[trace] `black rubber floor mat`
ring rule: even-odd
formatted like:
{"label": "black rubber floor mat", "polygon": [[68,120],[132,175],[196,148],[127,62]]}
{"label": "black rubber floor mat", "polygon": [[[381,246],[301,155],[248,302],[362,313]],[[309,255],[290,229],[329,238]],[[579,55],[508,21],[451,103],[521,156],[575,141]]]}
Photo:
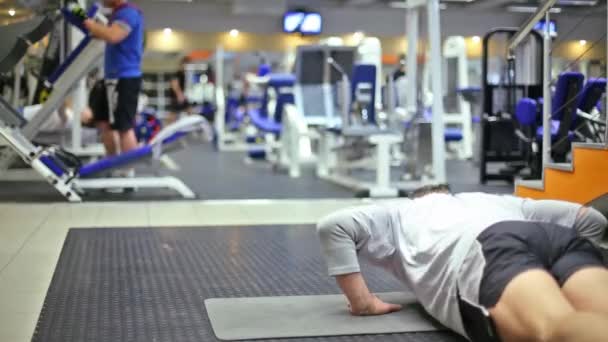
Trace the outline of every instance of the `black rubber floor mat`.
{"label": "black rubber floor mat", "polygon": [[[340,291],[327,275],[313,226],[272,227],[182,228],[71,229],[67,237],[33,337],[33,341],[172,341],[217,341],[210,326],[203,302],[206,298],[229,297],[334,294]],[[381,341],[420,342],[465,341],[453,334],[435,332],[406,334],[304,339],[288,341]],[[401,286],[394,278],[381,270],[363,265],[371,290],[384,292],[400,290]]]}

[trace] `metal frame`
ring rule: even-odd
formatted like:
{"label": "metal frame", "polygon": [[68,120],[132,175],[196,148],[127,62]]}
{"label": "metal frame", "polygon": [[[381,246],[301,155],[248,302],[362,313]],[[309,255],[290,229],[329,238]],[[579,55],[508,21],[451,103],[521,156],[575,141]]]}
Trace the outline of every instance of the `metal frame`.
{"label": "metal frame", "polygon": [[[551,100],[552,96],[551,91],[551,47],[552,39],[550,33],[550,25],[546,25],[543,35],[544,45],[543,52],[543,63],[545,67],[543,71],[543,132],[542,155],[542,163],[541,170],[552,161],[551,156],[552,141],[551,140]],[[550,17],[549,11],[551,7],[546,8],[545,19],[548,24],[549,23]],[[545,172],[541,172],[543,182],[545,178]],[[546,3],[557,2],[552,0],[547,0]]]}
{"label": "metal frame", "polygon": [[[297,50],[298,57],[302,52],[311,51],[322,51],[324,55],[323,60],[323,80],[321,84],[323,96],[324,113],[318,113],[323,115],[312,116],[302,113],[304,119],[308,125],[326,127],[336,126],[341,124],[344,107],[340,108],[341,114],[335,113],[335,105],[333,93],[332,94],[331,73],[332,66],[329,61],[331,51],[346,51],[355,53],[356,55],[357,51],[355,47],[347,46],[312,45],[306,46],[298,46]],[[303,109],[303,97],[301,84],[297,83],[294,87],[294,97],[295,103],[298,108]],[[295,67],[296,75],[301,74],[300,70],[302,67],[301,58],[297,58]]]}
{"label": "metal frame", "polygon": [[[82,78],[77,84],[72,93],[72,100],[74,113],[74,117],[71,124],[71,146],[66,148],[72,153],[78,156],[83,156],[100,157],[105,154],[105,150],[102,144],[96,144],[89,146],[84,146],[82,142],[82,135],[83,129],[81,121],[81,112],[87,107],[88,99],[86,84],[86,79]],[[70,43],[72,52],[85,37],[82,31],[74,27],[70,27]],[[105,17],[96,14],[97,19],[102,20],[102,22],[106,22]],[[79,0],[78,2],[81,7],[86,7],[85,1]]]}
{"label": "metal frame", "polygon": [[321,138],[319,142],[319,155],[316,172],[318,177],[336,184],[353,189],[357,191],[369,191],[369,197],[377,198],[380,197],[398,197],[400,194],[400,188],[391,182],[391,165],[390,161],[391,155],[390,151],[392,146],[400,143],[404,140],[401,135],[385,132],[367,135],[365,139],[374,147],[375,155],[373,166],[375,171],[375,182],[370,182],[364,181],[349,175],[338,172],[345,165],[340,165],[335,151],[339,143],[339,136],[334,132],[326,131],[321,134]]}
{"label": "metal frame", "polygon": [[[133,188],[137,189],[142,188],[164,188],[176,191],[178,193],[184,198],[189,199],[197,198],[195,194],[187,185],[177,178],[172,176],[166,176],[164,177],[147,177],[125,178],[109,178],[87,179],[74,179],[71,183],[74,189],[81,191],[93,189],[129,188]],[[73,198],[69,198],[70,201],[74,201]]]}
{"label": "metal frame", "polygon": [[[471,106],[470,103],[465,100],[462,94],[456,93],[458,100],[458,104],[459,112],[451,113],[444,113],[445,121],[446,124],[459,125],[463,135],[462,140],[459,144],[459,158],[464,159],[473,157],[473,136]],[[466,51],[466,43],[464,37],[460,36],[451,36],[446,38],[443,45],[443,56],[446,62],[448,58],[456,58],[458,66],[457,75],[457,88],[465,88],[469,86],[468,71],[468,65]],[[441,95],[443,99],[444,91]]]}
{"label": "metal frame", "polygon": [[[51,94],[48,99],[33,119],[28,122],[22,129],[22,133],[26,138],[31,140],[39,133],[42,126],[54,112],[62,106],[65,99],[69,94],[75,84],[91,70],[95,63],[103,54],[105,43],[98,40],[91,40],[81,52],[76,60],[71,63],[54,84]],[[13,153],[7,151],[0,155],[0,170],[4,171],[19,158]]]}
{"label": "metal frame", "polygon": [[[542,159],[542,169],[551,162],[551,87],[551,45],[552,41],[550,33],[550,25],[545,25],[545,30],[543,33],[543,61],[544,65],[543,74],[543,134]],[[511,39],[508,45],[508,58],[512,60],[514,56],[515,49],[523,42],[525,38],[533,29],[536,23],[544,17],[546,23],[550,23],[550,10],[557,2],[557,0],[546,0]],[[544,183],[545,173],[542,171],[542,178]]]}
{"label": "metal frame", "polygon": [[239,152],[245,152],[251,149],[263,149],[268,151],[269,146],[266,144],[250,144],[243,142],[246,138],[241,134],[236,134],[232,132],[227,132],[226,129],[225,117],[226,109],[226,100],[224,88],[224,49],[222,45],[218,45],[216,48],[215,59],[215,73],[216,77],[215,94],[216,115],[214,122],[215,133],[217,142],[217,147],[219,151]]}
{"label": "metal frame", "polygon": [[[407,71],[408,82],[407,111],[414,116],[418,110],[417,73],[417,48],[419,35],[418,26],[419,11],[422,7],[426,7],[430,53],[430,67],[432,71],[431,82],[431,89],[434,94],[443,94],[442,80],[443,82],[442,71],[440,17],[439,0],[417,0],[415,1],[407,1],[406,18],[406,29],[408,40]],[[433,114],[432,121],[432,163],[433,177],[432,182],[445,183],[447,179],[445,162],[446,156],[446,146],[444,136],[444,109],[442,96],[433,96],[432,110]]]}

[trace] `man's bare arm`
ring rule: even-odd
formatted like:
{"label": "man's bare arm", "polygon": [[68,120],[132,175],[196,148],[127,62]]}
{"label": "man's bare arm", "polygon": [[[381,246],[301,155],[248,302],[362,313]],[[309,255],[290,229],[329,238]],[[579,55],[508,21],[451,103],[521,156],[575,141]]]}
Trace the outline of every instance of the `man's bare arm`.
{"label": "man's bare arm", "polygon": [[577,231],[579,235],[588,239],[597,244],[601,241],[604,236],[608,223],[606,219],[600,212],[593,208],[582,206],[578,204],[561,201],[549,200],[526,200],[523,203],[523,211],[526,219],[549,222],[565,226],[571,227]]}
{"label": "man's bare arm", "polygon": [[337,283],[349,301],[349,308],[352,315],[360,316],[371,315],[383,315],[401,310],[401,305],[385,303],[372,294],[369,290],[361,273],[351,273],[353,274],[340,275],[336,276]]}

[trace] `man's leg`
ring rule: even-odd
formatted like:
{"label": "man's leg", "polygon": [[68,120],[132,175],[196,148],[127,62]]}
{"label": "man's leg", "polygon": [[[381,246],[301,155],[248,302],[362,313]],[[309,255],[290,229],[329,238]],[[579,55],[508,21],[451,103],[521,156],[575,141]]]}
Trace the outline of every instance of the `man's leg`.
{"label": "man's leg", "polygon": [[112,130],[111,125],[106,121],[101,121],[97,123],[97,125],[101,132],[101,138],[107,154],[108,156],[112,156],[117,154],[116,143],[116,136],[114,130]]}
{"label": "man's leg", "polygon": [[503,342],[519,341],[558,342],[590,342],[603,340],[608,333],[608,316],[596,313],[576,311],[573,306],[561,292],[557,283],[549,273],[541,270],[533,270],[521,274],[514,278],[505,289],[498,303],[490,312],[501,338]]}
{"label": "man's leg", "polygon": [[480,304],[489,309],[491,317],[503,342],[518,341],[580,341],[580,337],[587,336],[591,340],[600,340],[608,334],[608,316],[591,313],[584,313],[587,317],[591,315],[594,321],[606,322],[597,328],[576,332],[581,326],[575,323],[581,321],[580,314],[561,288],[570,279],[569,286],[578,288],[573,275],[590,266],[602,266],[591,243],[579,237],[573,230],[551,224],[536,222],[502,222],[489,228],[478,237],[486,263],[479,294]]}
{"label": "man's leg", "polygon": [[531,270],[520,274],[513,278],[504,290],[497,304],[490,310],[490,314],[495,324],[499,334],[503,342],[520,341],[548,341],[554,330],[555,324],[576,311],[562,293],[557,283],[549,273],[543,270]]}
{"label": "man's leg", "polygon": [[119,132],[120,143],[121,149],[121,153],[127,152],[136,148],[137,148],[137,141],[135,133],[133,129],[128,130],[123,132]]}
{"label": "man's leg", "polygon": [[582,269],[574,274],[567,280],[562,289],[565,296],[576,310],[605,314],[608,318],[608,270],[601,267],[590,267]]}
{"label": "man's leg", "polygon": [[576,312],[562,319],[557,326],[551,338],[550,342],[567,342],[571,341],[582,342],[595,342],[605,340],[606,336],[606,324],[608,323],[608,319],[604,316],[593,313],[583,312]]}
{"label": "man's leg", "polygon": [[114,128],[118,131],[121,153],[124,153],[137,148],[137,140],[134,129],[135,120],[137,109],[141,80],[137,78],[120,79],[117,87],[118,95],[118,102],[116,106]]}

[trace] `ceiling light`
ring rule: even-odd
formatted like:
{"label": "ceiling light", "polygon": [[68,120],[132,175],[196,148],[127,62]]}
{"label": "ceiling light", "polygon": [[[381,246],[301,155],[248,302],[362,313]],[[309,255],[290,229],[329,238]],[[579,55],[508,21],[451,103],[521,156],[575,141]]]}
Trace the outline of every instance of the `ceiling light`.
{"label": "ceiling light", "polygon": [[579,43],[581,46],[585,46],[587,43],[587,41],[585,40],[580,40]]}
{"label": "ceiling light", "polygon": [[364,37],[366,35],[362,32],[360,31],[356,31],[358,32],[353,33],[353,39],[357,41],[361,41]]}
{"label": "ceiling light", "polygon": [[229,35],[234,38],[238,37],[239,33],[240,33],[239,30],[235,29],[233,29],[229,31]]}
{"label": "ceiling light", "polygon": [[[392,1],[389,3],[389,7],[399,9],[408,9],[409,7],[406,1]],[[439,3],[439,10],[443,10],[447,9],[447,4],[443,3]],[[470,2],[475,0],[468,1],[464,0],[460,0],[456,2]]]}
{"label": "ceiling light", "polygon": [[163,34],[167,36],[171,35],[172,33],[172,29],[170,28],[164,28],[163,30]]}
{"label": "ceiling light", "polygon": [[407,3],[404,1],[393,1],[389,3],[389,7],[393,8],[397,8],[404,9],[408,8]]}
{"label": "ceiling light", "polygon": [[482,39],[478,36],[474,36],[473,35],[472,40],[474,43],[479,43],[481,40]]}
{"label": "ceiling light", "polygon": [[579,6],[593,6],[597,5],[598,1],[596,0],[559,0],[556,2],[560,5]]}
{"label": "ceiling light", "polygon": [[11,9],[8,10],[8,14],[12,17],[13,16],[15,16],[16,12],[15,10],[11,8]]}
{"label": "ceiling light", "polygon": [[[536,13],[538,9],[537,7],[533,6],[508,6],[507,9],[509,12],[520,13]],[[562,12],[562,9],[558,7],[554,7],[550,9],[550,13],[556,14]]]}

